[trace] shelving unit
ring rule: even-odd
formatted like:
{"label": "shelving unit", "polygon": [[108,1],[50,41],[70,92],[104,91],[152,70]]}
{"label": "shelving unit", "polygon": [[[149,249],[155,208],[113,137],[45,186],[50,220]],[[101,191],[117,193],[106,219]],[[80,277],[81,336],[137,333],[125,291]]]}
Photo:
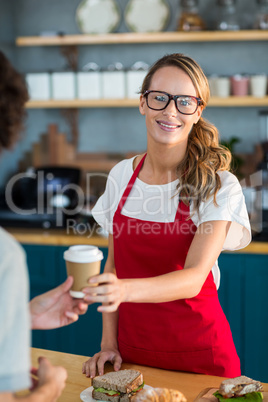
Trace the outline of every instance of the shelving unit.
{"label": "shelving unit", "polygon": [[[19,37],[16,40],[16,46],[51,46],[74,47],[82,45],[109,45],[132,44],[137,43],[141,44],[148,43],[164,43],[187,42],[197,42],[252,41],[268,41],[268,31],[263,30],[243,30],[239,31],[213,31],[191,32],[174,32],[140,33],[120,33],[93,35],[70,35],[46,37],[41,36]],[[69,101],[65,100],[29,101],[26,106],[30,109],[47,108],[129,108],[138,106],[138,99],[116,99],[82,100],[76,99]],[[268,96],[261,98],[255,98],[251,96],[241,97],[232,97],[225,98],[212,97],[209,103],[209,107],[257,107],[268,106]]]}
{"label": "shelving unit", "polygon": [[[73,63],[72,69],[76,69],[78,58],[78,46],[83,45],[112,45],[135,44],[171,43],[194,42],[229,42],[264,41],[268,42],[268,30],[242,30],[240,31],[212,31],[190,32],[172,32],[138,33],[116,33],[92,35],[83,34],[75,35],[51,36],[40,36],[18,37],[16,40],[16,45],[21,47],[44,46],[59,46],[63,55]],[[127,108],[138,107],[139,103],[139,99],[111,99],[85,100],[76,99],[72,100],[58,100],[36,101],[29,101],[26,106],[29,109],[37,109],[41,108],[50,109],[65,109],[69,110],[68,115],[72,111],[77,114],[77,110],[81,108]],[[208,107],[268,107],[268,96],[261,98],[256,98],[251,96],[237,97],[232,96],[227,98],[211,97]],[[76,123],[72,125],[73,138],[77,138],[78,134],[78,124],[76,118]]]}
{"label": "shelving unit", "polygon": [[268,31],[263,30],[242,30],[240,31],[213,31],[191,32],[174,32],[140,33],[117,33],[109,34],[89,35],[85,34],[81,35],[70,35],[46,37],[44,36],[18,37],[16,40],[16,46],[64,46],[87,45],[94,45],[109,44],[116,45],[114,44],[155,43],[190,42],[244,41],[264,41],[268,40]]}
{"label": "shelving unit", "polygon": [[[47,108],[125,108],[138,107],[139,103],[139,99],[109,99],[89,100],[85,100],[76,99],[72,100],[58,100],[36,101],[29,101],[25,106],[30,109]],[[227,98],[213,97],[211,98],[208,107],[250,107],[254,106],[257,107],[268,106],[268,96],[262,98],[258,98],[250,96],[239,97],[237,96],[232,96]]]}

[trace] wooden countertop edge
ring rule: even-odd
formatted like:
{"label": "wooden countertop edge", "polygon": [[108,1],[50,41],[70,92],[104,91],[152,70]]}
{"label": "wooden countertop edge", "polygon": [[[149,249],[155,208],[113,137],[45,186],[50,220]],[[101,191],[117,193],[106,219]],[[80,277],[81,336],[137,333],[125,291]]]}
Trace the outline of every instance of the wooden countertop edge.
{"label": "wooden countertop edge", "polygon": [[[18,229],[8,228],[7,231],[15,237],[17,241],[23,244],[47,245],[64,246],[68,246],[78,244],[88,244],[95,245],[99,247],[108,247],[108,238],[96,235],[91,235],[87,236],[80,234],[68,234],[62,230],[22,229]],[[268,254],[268,242],[255,242],[253,241],[246,247],[240,250],[232,251],[224,251],[224,253],[232,253],[255,254]]]}
{"label": "wooden countertop edge", "polygon": [[88,235],[88,236],[80,234],[68,234],[64,231],[52,230],[42,230],[14,229],[8,228],[7,231],[16,238],[17,241],[23,244],[47,245],[62,246],[68,246],[78,244],[87,244],[94,245],[100,247],[108,247],[108,238],[96,235]]}

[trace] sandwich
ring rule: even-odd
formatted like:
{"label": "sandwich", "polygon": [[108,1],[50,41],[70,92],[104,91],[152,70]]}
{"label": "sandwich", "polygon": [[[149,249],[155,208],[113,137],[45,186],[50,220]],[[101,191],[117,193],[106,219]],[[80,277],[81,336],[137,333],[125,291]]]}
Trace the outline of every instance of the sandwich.
{"label": "sandwich", "polygon": [[134,396],[131,402],[187,402],[187,401],[184,395],[179,391],[171,389],[163,388],[148,388],[142,390]]}
{"label": "sandwich", "polygon": [[120,370],[116,372],[110,372],[103,375],[94,377],[92,381],[93,389],[92,393],[92,397],[97,400],[116,402],[129,402],[134,395],[143,388],[144,385],[142,373],[137,370],[128,369],[124,370]]}
{"label": "sandwich", "polygon": [[246,401],[252,401],[261,402],[263,398],[261,391],[263,390],[262,384],[258,381],[253,380],[250,378],[245,376],[237,377],[225,380],[222,382],[218,391],[213,394],[216,396],[220,402],[227,402],[229,398],[229,400],[233,402]]}

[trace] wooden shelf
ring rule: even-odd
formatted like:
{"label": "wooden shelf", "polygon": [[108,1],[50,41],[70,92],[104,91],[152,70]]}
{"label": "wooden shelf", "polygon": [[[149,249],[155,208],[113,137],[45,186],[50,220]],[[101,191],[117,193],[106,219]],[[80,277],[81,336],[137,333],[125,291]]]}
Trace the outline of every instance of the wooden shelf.
{"label": "wooden shelf", "polygon": [[[138,107],[139,103],[139,99],[109,99],[89,100],[85,100],[75,99],[73,100],[58,100],[36,101],[31,101],[27,102],[26,106],[28,109],[51,108],[119,108]],[[258,98],[250,96],[240,97],[231,96],[227,98],[213,97],[211,99],[208,106],[211,107],[253,107],[268,106],[268,96],[262,98]]]}
{"label": "wooden shelf", "polygon": [[140,104],[138,99],[109,99],[89,100],[85,100],[75,99],[73,100],[57,100],[35,101],[29,101],[25,104],[27,108],[100,108],[105,108],[132,107],[136,107]]}
{"label": "wooden shelf", "polygon": [[250,96],[231,96],[226,98],[218,97],[211,97],[208,106],[213,107],[253,107],[268,106],[268,96],[264,97],[259,97],[261,98]]}
{"label": "wooden shelf", "polygon": [[175,42],[206,42],[229,41],[264,41],[268,40],[268,30],[242,30],[240,31],[212,31],[190,32],[167,32],[145,33],[118,33],[91,35],[85,34],[75,35],[53,36],[49,37],[41,36],[17,37],[16,41],[16,46],[54,46],[87,45],[114,44],[148,43]]}

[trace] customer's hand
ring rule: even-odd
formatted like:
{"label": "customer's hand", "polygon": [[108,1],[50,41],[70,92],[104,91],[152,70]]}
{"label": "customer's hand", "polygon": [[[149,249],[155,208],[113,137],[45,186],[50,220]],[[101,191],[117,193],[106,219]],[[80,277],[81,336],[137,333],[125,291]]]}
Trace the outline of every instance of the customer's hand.
{"label": "customer's hand", "polygon": [[99,376],[104,374],[104,366],[107,361],[111,362],[113,365],[115,371],[116,371],[120,370],[122,362],[122,359],[120,354],[118,350],[116,349],[102,349],[101,351],[97,353],[92,357],[90,359],[83,363],[82,369],[82,373],[91,378],[95,377],[97,372],[98,372]]}
{"label": "customer's hand", "polygon": [[44,357],[39,357],[38,361],[39,365],[38,369],[32,369],[31,373],[36,376],[31,389],[32,396],[36,395],[42,395],[46,401],[52,402],[56,401],[61,394],[65,386],[65,382],[67,378],[67,371],[62,367],[58,366],[54,366]]}
{"label": "customer's hand", "polygon": [[70,296],[69,291],[73,282],[73,277],[68,277],[66,281],[59,286],[47,292],[36,297],[30,301],[30,311],[31,315],[32,329],[50,329],[57,328],[68,325],[78,320],[79,315],[86,313],[88,307],[88,303],[81,299],[75,299]]}
{"label": "customer's hand", "polygon": [[126,300],[127,293],[126,288],[126,280],[118,279],[116,275],[112,273],[104,273],[90,278],[89,283],[92,284],[97,284],[97,286],[90,286],[83,289],[83,291],[86,295],[84,298],[85,301],[93,303],[104,303],[96,309],[100,312],[113,312],[117,310],[120,304]]}

